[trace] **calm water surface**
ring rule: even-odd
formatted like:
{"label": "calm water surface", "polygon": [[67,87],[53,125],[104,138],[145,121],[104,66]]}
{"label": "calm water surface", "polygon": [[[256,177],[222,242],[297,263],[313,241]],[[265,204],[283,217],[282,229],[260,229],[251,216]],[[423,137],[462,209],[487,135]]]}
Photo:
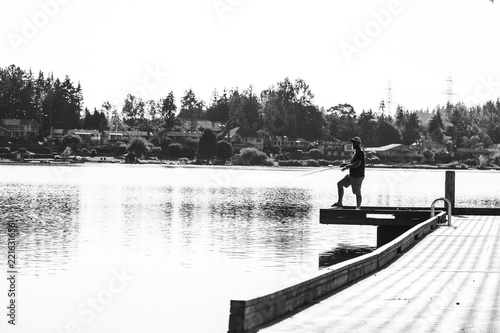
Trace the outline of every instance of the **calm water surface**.
{"label": "calm water surface", "polygon": [[[319,209],[328,206],[336,200],[336,182],[343,174],[337,169],[299,168],[295,169],[138,166],[89,164],[77,166],[0,166],[0,273],[7,270],[6,221],[15,222],[19,229],[17,249],[18,289],[18,324],[14,329],[6,323],[6,310],[1,311],[0,332],[154,332],[227,332],[230,299],[258,295],[303,279],[318,269],[318,255],[344,244],[374,247],[376,243],[375,227],[319,225]],[[444,194],[445,171],[368,169],[363,189],[363,205],[426,206]],[[456,206],[500,207],[498,192],[500,173],[483,171],[456,171]],[[7,304],[7,282],[2,278],[0,284],[0,304]],[[344,204],[354,205],[354,196],[347,190]]]}

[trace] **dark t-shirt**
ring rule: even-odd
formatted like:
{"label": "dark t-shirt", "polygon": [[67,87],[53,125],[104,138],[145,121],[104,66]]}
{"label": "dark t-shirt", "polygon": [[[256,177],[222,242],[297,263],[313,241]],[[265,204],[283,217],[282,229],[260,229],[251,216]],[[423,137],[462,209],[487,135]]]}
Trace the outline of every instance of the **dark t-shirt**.
{"label": "dark t-shirt", "polygon": [[349,175],[352,177],[363,177],[365,174],[365,156],[364,152],[360,149],[356,149],[356,150],[351,159],[351,163],[353,163],[356,161],[360,161],[361,163],[358,167],[349,169]]}

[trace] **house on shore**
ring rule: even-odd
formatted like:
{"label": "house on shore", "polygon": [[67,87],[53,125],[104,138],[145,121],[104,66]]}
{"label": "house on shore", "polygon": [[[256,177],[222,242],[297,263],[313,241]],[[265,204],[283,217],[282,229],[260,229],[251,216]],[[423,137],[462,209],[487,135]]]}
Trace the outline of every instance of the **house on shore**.
{"label": "house on shore", "polygon": [[103,131],[101,137],[100,135],[100,140],[102,144],[107,145],[113,145],[120,141],[126,143],[135,137],[141,137],[147,140],[152,139],[152,133],[144,131],[114,131],[106,130],[108,131]]}
{"label": "house on shore", "polygon": [[95,146],[99,145],[101,141],[101,135],[99,131],[95,130],[73,129],[67,131],[67,134],[71,134],[80,137],[82,141],[82,144],[85,144]]}
{"label": "house on shore", "polygon": [[430,151],[434,154],[442,154],[449,153],[448,148],[444,143],[440,143],[432,141],[422,141],[419,146],[420,153],[426,150]]}
{"label": "house on shore", "polygon": [[193,122],[188,120],[183,120],[181,126],[184,132],[185,131],[193,132],[195,131],[202,132],[206,129],[210,129],[216,134],[220,133],[224,131],[224,126],[222,122],[213,121],[201,119],[195,119]]}
{"label": "house on shore", "polygon": [[82,140],[82,144],[87,145],[96,146],[100,144],[101,140],[101,134],[98,130],[75,129],[51,129],[49,137],[51,141],[57,144],[61,144],[62,140],[65,135],[73,135],[78,136]]}
{"label": "house on shore", "polygon": [[158,142],[161,142],[165,138],[170,138],[173,142],[180,143],[184,146],[190,144],[198,144],[199,141],[203,133],[198,131],[169,131],[163,130],[159,132],[158,131],[157,136]]}
{"label": "house on shore", "polygon": [[338,160],[347,159],[351,157],[353,152],[353,146],[351,142],[344,142],[337,139],[333,141],[318,142],[317,149],[321,151],[324,156],[328,159],[333,160]]}
{"label": "house on shore", "polygon": [[0,137],[9,138],[24,138],[33,139],[39,136],[40,132],[40,125],[38,121],[29,119],[2,119],[0,122],[1,132]]}
{"label": "house on shore", "polygon": [[235,151],[238,151],[246,147],[253,147],[261,151],[264,149],[264,143],[263,136],[255,131],[244,127],[236,127],[231,129],[229,133],[231,143]]}
{"label": "house on shore", "polygon": [[7,128],[3,126],[0,123],[0,141],[5,141],[9,139],[11,135],[11,131]]}
{"label": "house on shore", "polygon": [[310,146],[310,142],[302,138],[296,138],[296,139],[286,136],[276,136],[272,138],[272,145],[277,147],[284,148],[299,150],[305,150]]}
{"label": "house on shore", "polygon": [[492,153],[488,150],[486,149],[482,149],[462,148],[456,148],[455,158],[459,160],[463,160],[467,159],[472,158],[478,161],[480,156],[487,156],[487,157]]}
{"label": "house on shore", "polygon": [[24,148],[19,148],[18,150],[11,153],[12,157],[13,160],[22,161],[28,160],[32,159],[35,155],[35,153],[29,151]]}

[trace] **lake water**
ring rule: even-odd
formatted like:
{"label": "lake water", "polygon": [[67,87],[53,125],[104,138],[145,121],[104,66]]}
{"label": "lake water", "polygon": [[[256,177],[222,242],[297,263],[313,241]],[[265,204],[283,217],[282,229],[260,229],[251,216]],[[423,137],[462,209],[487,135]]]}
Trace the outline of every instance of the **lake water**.
{"label": "lake water", "polygon": [[[376,227],[319,225],[319,209],[327,207],[336,200],[336,182],[344,175],[337,169],[315,168],[171,167],[162,166],[86,164],[74,166],[0,165],[0,272],[7,272],[6,222],[15,222],[19,230],[16,247],[18,278],[18,326],[7,325],[7,281],[2,277],[0,284],[1,332],[93,332],[227,332],[230,299],[253,296],[299,281],[318,270],[318,255],[344,244],[374,247],[376,243]],[[420,170],[368,169],[363,188],[363,205],[384,206],[429,206],[434,199],[444,196],[445,170]],[[500,172],[456,171],[456,206],[499,207]],[[344,204],[354,205],[355,199],[348,188]]]}

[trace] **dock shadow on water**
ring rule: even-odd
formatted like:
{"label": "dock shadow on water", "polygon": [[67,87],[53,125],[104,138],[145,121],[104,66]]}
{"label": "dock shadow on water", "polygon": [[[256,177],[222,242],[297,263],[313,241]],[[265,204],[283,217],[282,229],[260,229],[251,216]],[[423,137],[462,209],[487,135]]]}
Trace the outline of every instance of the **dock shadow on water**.
{"label": "dock shadow on water", "polygon": [[319,267],[320,269],[328,267],[342,262],[351,259],[361,256],[365,254],[370,253],[376,249],[376,247],[371,247],[364,245],[353,245],[341,243],[337,247],[333,249],[319,254]]}

